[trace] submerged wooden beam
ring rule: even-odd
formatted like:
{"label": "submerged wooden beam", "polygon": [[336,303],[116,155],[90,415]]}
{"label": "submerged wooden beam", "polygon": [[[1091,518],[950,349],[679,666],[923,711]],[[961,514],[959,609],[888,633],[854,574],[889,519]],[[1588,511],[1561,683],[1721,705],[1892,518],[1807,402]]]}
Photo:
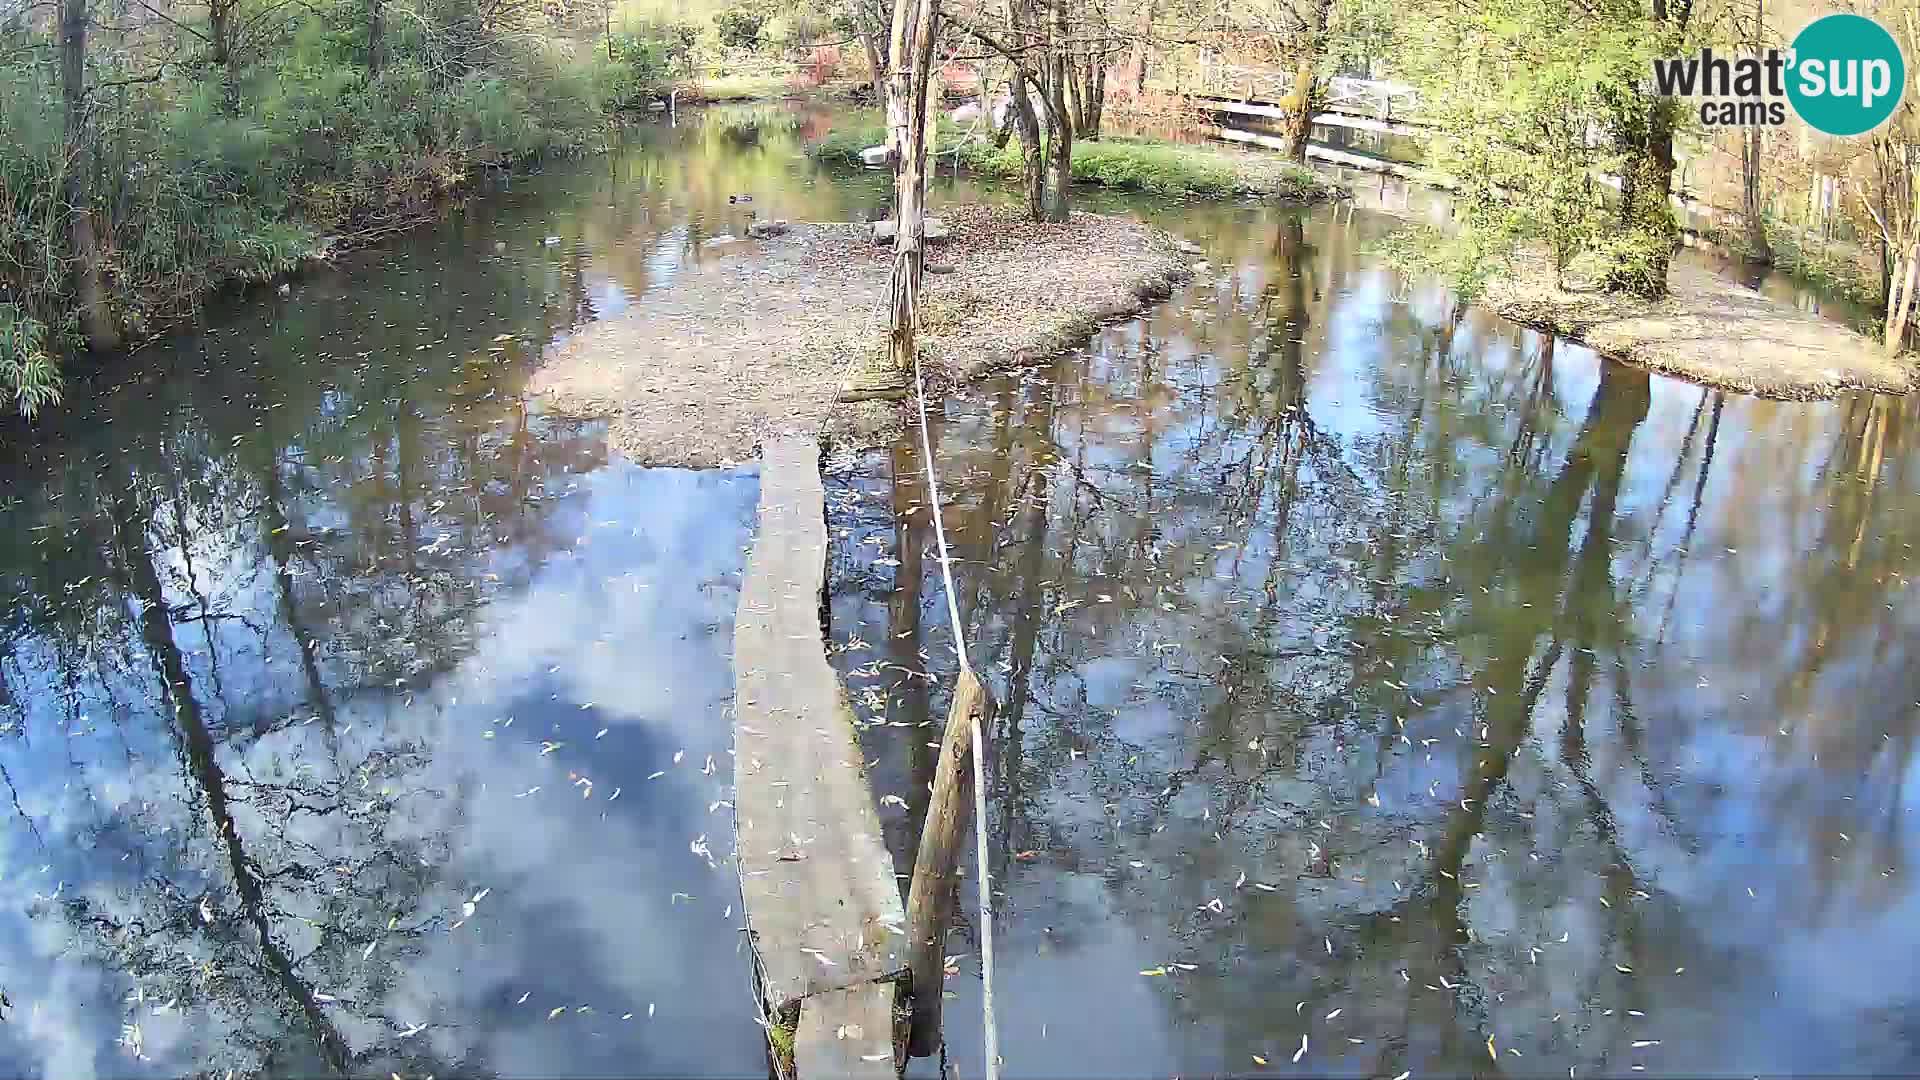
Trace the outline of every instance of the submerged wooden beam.
{"label": "submerged wooden beam", "polygon": [[[827,662],[820,615],[827,549],[818,443],[810,436],[771,439],[763,448],[757,534],[748,559],[735,630],[735,762],[736,852],[748,927],[769,1015],[790,1017],[798,1005],[803,1026],[811,1010],[836,1011],[818,996],[880,983],[888,1001],[906,966],[903,908],[891,858],[884,844],[844,688]],[[835,1022],[835,1043],[845,1043],[848,1024],[863,1032],[854,1058],[893,1052],[891,1027],[859,1021]],[[816,1076],[843,1075],[837,1065],[815,1064]],[[802,1080],[810,1080],[806,1057],[795,1057]]]}
{"label": "submerged wooden beam", "polygon": [[927,813],[912,874],[907,911],[912,1007],[908,1054],[917,1057],[931,1056],[939,1048],[943,999],[945,939],[954,904],[957,881],[956,864],[965,846],[966,830],[973,809],[972,732],[976,723],[984,733],[996,707],[991,695],[970,670],[962,670],[955,685]]}

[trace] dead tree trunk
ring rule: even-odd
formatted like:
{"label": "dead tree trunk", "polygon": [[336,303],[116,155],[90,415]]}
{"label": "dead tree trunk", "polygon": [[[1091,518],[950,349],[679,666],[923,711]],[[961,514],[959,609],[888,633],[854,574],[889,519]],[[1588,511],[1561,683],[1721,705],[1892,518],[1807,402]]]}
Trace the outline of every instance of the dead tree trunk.
{"label": "dead tree trunk", "polygon": [[974,800],[972,764],[972,732],[977,725],[983,733],[993,717],[994,700],[971,671],[962,670],[956,683],[912,874],[907,907],[907,925],[912,1011],[908,1055],[923,1058],[939,1050],[944,979],[944,944],[958,880],[956,868]]}
{"label": "dead tree trunk", "polygon": [[116,349],[122,343],[106,299],[93,203],[93,155],[88,91],[85,85],[86,33],[89,18],[87,0],[63,0],[61,20],[61,62],[66,168],[64,192],[69,217],[68,240],[71,263],[71,286],[83,333],[90,348],[101,352]]}

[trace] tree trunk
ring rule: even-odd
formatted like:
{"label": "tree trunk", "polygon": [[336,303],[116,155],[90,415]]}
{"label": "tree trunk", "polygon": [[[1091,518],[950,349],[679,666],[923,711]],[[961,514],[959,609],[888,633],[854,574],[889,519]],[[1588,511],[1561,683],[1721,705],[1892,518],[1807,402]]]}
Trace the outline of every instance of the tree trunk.
{"label": "tree trunk", "polygon": [[[986,100],[987,117],[992,135],[991,145],[995,151],[1004,149],[1014,133],[1016,122],[1013,108],[1010,103],[1004,114],[996,120],[995,109],[990,99]],[[1017,81],[1021,78],[1020,72],[1016,69],[1012,80]]]}
{"label": "tree trunk", "polygon": [[1052,32],[1054,37],[1046,72],[1046,110],[1049,126],[1047,134],[1047,155],[1049,196],[1045,216],[1048,221],[1067,222],[1070,212],[1072,143],[1074,138],[1073,119],[1068,110],[1067,87],[1069,80],[1069,47],[1070,27],[1066,0],[1052,0]]}
{"label": "tree trunk", "polygon": [[1307,22],[1296,61],[1292,88],[1282,103],[1286,113],[1283,129],[1287,156],[1291,161],[1305,163],[1317,88],[1317,70],[1325,52],[1332,0],[1315,0],[1307,12]]}
{"label": "tree trunk", "polygon": [[1645,109],[1641,130],[1628,140],[1626,164],[1622,176],[1620,219],[1623,234],[1635,242],[1636,249],[1629,253],[1631,261],[1607,274],[1604,283],[1609,291],[1621,292],[1651,300],[1664,297],[1672,255],[1677,243],[1677,225],[1670,204],[1674,167],[1674,108],[1672,99],[1649,96],[1643,98]]}
{"label": "tree trunk", "polygon": [[220,107],[229,115],[237,114],[239,105],[238,92],[232,68],[232,46],[234,31],[235,4],[230,0],[216,0],[209,7],[210,62],[216,69],[216,75],[220,82]]}
{"label": "tree trunk", "polygon": [[1107,67],[1104,57],[1096,58],[1093,70],[1088,122],[1083,134],[1085,138],[1099,138],[1103,119],[1106,89]]}
{"label": "tree trunk", "polygon": [[1747,253],[1750,258],[1763,263],[1771,263],[1770,245],[1767,240],[1760,191],[1760,152],[1761,128],[1749,126],[1744,133],[1742,183],[1743,213]]}
{"label": "tree trunk", "polygon": [[1071,169],[1073,134],[1071,119],[1066,110],[1062,80],[1055,79],[1049,89],[1050,106],[1047,111],[1052,122],[1046,136],[1046,185],[1048,189],[1044,210],[1044,219],[1053,222],[1066,222],[1070,214]]}
{"label": "tree trunk", "polygon": [[868,61],[870,74],[870,83],[876,96],[884,96],[886,91],[885,70],[885,62],[876,34],[862,33],[860,39]]}
{"label": "tree trunk", "polygon": [[[1770,264],[1771,254],[1766,235],[1761,198],[1761,129],[1756,126],[1745,129],[1742,162],[1742,210],[1745,227],[1747,254],[1757,261]],[[1748,43],[1749,51],[1758,54],[1764,27],[1763,0],[1755,0],[1752,30]]]}
{"label": "tree trunk", "polygon": [[895,230],[893,259],[889,282],[890,320],[887,375],[903,386],[916,354],[917,303],[924,267],[926,131],[935,15],[931,0],[896,0],[892,29],[888,99],[891,139],[894,144]]}
{"label": "tree trunk", "polygon": [[1088,50],[1070,70],[1069,90],[1072,96],[1072,113],[1075,138],[1079,140],[1094,140],[1098,138],[1104,88],[1105,65],[1101,57]]}
{"label": "tree trunk", "polygon": [[1894,284],[1888,308],[1883,341],[1884,350],[1887,356],[1896,355],[1901,349],[1915,305],[1915,291],[1920,288],[1920,241],[1909,246],[1904,259],[1895,261],[1895,270],[1899,280]]}
{"label": "tree trunk", "polygon": [[382,73],[385,61],[384,22],[384,0],[368,0],[367,39],[367,62],[370,76],[378,77]]}
{"label": "tree trunk", "polygon": [[1150,2],[1142,7],[1140,31],[1134,47],[1134,76],[1133,95],[1136,105],[1144,95],[1148,74],[1149,52],[1149,41],[1152,35],[1154,18],[1154,5]]}
{"label": "tree trunk", "polygon": [[[1626,153],[1622,171],[1620,214],[1623,238],[1629,243],[1625,259],[1602,278],[1605,289],[1653,300],[1666,296],[1669,267],[1678,241],[1677,223],[1670,204],[1675,163],[1674,142],[1677,111],[1674,99],[1636,92],[1629,99],[1621,122],[1620,141]],[[1652,31],[1667,39],[1676,53],[1691,17],[1694,0],[1652,0]]]}
{"label": "tree trunk", "polygon": [[79,319],[89,347],[99,352],[117,349],[122,342],[107,302],[92,197],[93,171],[92,136],[85,81],[87,0],[63,0],[61,23],[61,66],[65,127],[65,196],[69,218],[68,241],[72,263],[71,286]]}
{"label": "tree trunk", "polygon": [[1303,58],[1296,66],[1293,87],[1281,105],[1286,111],[1283,129],[1285,152],[1289,160],[1304,164],[1311,131],[1312,101],[1314,85],[1314,66],[1312,61]]}
{"label": "tree trunk", "polygon": [[1044,96],[1044,74],[1048,57],[1040,55],[1040,74],[1033,67],[1034,54],[1024,49],[1041,38],[1045,30],[1036,24],[1036,13],[1029,0],[1009,0],[1007,7],[1008,39],[1022,49],[1008,58],[1014,67],[1010,83],[1010,122],[1019,136],[1022,154],[1022,178],[1028,219],[1037,222],[1045,220],[1045,184],[1041,120],[1032,93],[1037,90]]}
{"label": "tree trunk", "polygon": [[1085,104],[1082,93],[1082,67],[1076,58],[1069,52],[1065,68],[1065,84],[1069,116],[1076,132],[1085,131]]}
{"label": "tree trunk", "polygon": [[1031,221],[1045,220],[1045,180],[1041,126],[1028,86],[1028,74],[1023,68],[1017,68],[1012,83],[1011,121],[1019,136],[1023,165],[1022,177],[1027,215]]}
{"label": "tree trunk", "polygon": [[208,8],[210,44],[210,60],[215,66],[225,69],[231,61],[231,27],[233,10],[231,4],[222,0],[216,0]]}
{"label": "tree trunk", "polygon": [[[914,37],[919,6],[917,0],[896,0],[890,27],[890,44],[887,51],[888,65],[884,88],[884,108],[886,120],[888,160],[894,171],[897,188],[910,120],[914,66],[909,50]],[[895,219],[904,227],[904,222],[897,215]]]}

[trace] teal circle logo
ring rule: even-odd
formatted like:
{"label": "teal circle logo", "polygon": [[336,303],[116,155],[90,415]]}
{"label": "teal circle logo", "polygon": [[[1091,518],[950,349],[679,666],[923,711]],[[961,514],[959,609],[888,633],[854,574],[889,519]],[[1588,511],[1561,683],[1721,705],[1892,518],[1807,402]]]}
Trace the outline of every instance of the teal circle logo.
{"label": "teal circle logo", "polygon": [[1896,41],[1889,32],[1873,19],[1853,14],[1831,14],[1809,23],[1793,41],[1789,56],[1787,95],[1797,114],[1814,129],[1833,136],[1851,136],[1871,131],[1886,121],[1897,108],[1907,80],[1906,64]]}

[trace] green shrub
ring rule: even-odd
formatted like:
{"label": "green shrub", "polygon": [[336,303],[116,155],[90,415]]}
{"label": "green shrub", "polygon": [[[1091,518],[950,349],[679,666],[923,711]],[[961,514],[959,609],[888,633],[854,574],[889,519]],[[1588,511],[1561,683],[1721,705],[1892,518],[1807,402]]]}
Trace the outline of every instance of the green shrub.
{"label": "green shrub", "polygon": [[[1269,192],[1286,197],[1311,198],[1325,194],[1327,185],[1306,168],[1283,163],[1261,163],[1252,167],[1206,147],[1123,139],[1075,142],[1071,170],[1075,181],[1168,196],[1188,195],[1218,197],[1247,192]],[[1023,163],[1019,147],[1013,140],[997,150],[984,141],[966,139],[964,129],[942,121],[938,146],[942,155],[954,154],[962,166],[977,174],[1015,180],[1022,175]],[[810,144],[806,152],[817,161],[839,165],[860,165],[862,149],[885,143],[886,129],[878,123],[833,130]]]}
{"label": "green shrub", "polygon": [[843,166],[858,166],[862,164],[860,154],[865,148],[885,144],[886,128],[881,124],[867,124],[862,126],[837,128],[808,144],[805,151],[812,159],[828,164]]}
{"label": "green shrub", "polygon": [[615,110],[637,110],[664,91],[676,71],[686,71],[697,40],[697,31],[687,24],[660,22],[644,24],[642,30],[614,35],[610,45],[611,59],[606,68],[605,102]]}
{"label": "green shrub", "polygon": [[[476,168],[580,151],[596,138],[619,63],[505,36],[486,50],[487,63],[453,74],[403,27],[394,30],[392,57],[376,79],[358,66],[363,42],[318,16],[304,21],[269,60],[232,74],[233,94],[204,70],[194,69],[97,98],[95,221],[113,318],[135,338],[188,311],[206,290],[225,281],[264,281],[287,272],[314,250],[321,235],[408,218]],[[39,60],[0,67],[0,388],[1,406],[29,412],[58,399],[58,355],[75,343],[66,257],[65,136],[55,67]],[[684,56],[692,37],[683,34],[664,54]]]}
{"label": "green shrub", "polygon": [[1773,266],[1811,285],[1818,291],[1870,308],[1878,308],[1881,300],[1879,274],[1858,258],[1857,250],[1845,245],[1830,247],[1818,246],[1800,230],[1768,221],[1767,235]]}
{"label": "green shrub", "polygon": [[57,403],[60,397],[58,365],[43,349],[46,326],[30,316],[17,304],[0,302],[0,381],[19,412],[31,418],[41,405]]}
{"label": "green shrub", "polygon": [[1075,178],[1112,187],[1145,191],[1165,195],[1190,194],[1208,196],[1230,195],[1241,187],[1234,166],[1208,153],[1171,145],[1140,144],[1109,141],[1097,141],[1075,145],[1072,171]]}
{"label": "green shrub", "polygon": [[751,48],[759,44],[764,30],[772,14],[770,10],[757,4],[744,4],[719,11],[712,19],[721,45],[733,48]]}

